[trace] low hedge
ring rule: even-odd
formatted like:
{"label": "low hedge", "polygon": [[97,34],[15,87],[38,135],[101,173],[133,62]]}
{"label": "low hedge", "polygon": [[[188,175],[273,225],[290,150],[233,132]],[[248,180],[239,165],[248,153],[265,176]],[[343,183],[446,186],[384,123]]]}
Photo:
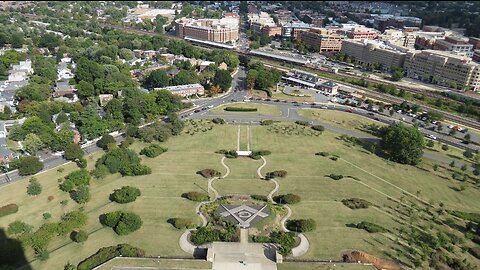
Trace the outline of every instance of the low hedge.
{"label": "low hedge", "polygon": [[228,107],[224,108],[225,111],[238,112],[255,112],[259,110],[257,108],[241,107]]}
{"label": "low hedge", "polygon": [[319,152],[315,153],[315,155],[319,155],[325,157],[329,156],[329,153],[327,152]]}
{"label": "low hedge", "polygon": [[299,196],[295,194],[284,194],[286,195],[282,195],[276,196],[273,198],[275,202],[279,203],[280,204],[295,204],[300,202],[301,200],[300,196]]}
{"label": "low hedge", "polygon": [[283,256],[287,256],[291,254],[291,250],[292,250],[296,243],[295,234],[292,232],[281,232],[273,231],[275,232],[271,232],[269,236],[252,236],[252,241],[256,243],[272,243],[279,244],[280,246],[279,253],[283,255]]}
{"label": "low hedge", "polygon": [[320,125],[315,125],[311,127],[312,129],[318,131],[323,132],[325,130],[324,126]]}
{"label": "low hedge", "polygon": [[267,150],[261,150],[257,151],[252,151],[252,153],[250,155],[251,158],[256,160],[261,159],[262,156],[266,156],[271,154],[271,152]]}
{"label": "low hedge", "polygon": [[286,177],[287,173],[287,171],[283,170],[279,170],[277,171],[269,172],[266,174],[266,178],[269,179],[271,179],[277,177]]}
{"label": "low hedge", "polygon": [[343,175],[331,174],[327,176],[334,180],[341,180],[343,177]]}
{"label": "low hedge", "polygon": [[365,200],[357,198],[353,198],[349,199],[346,199],[342,200],[342,203],[346,206],[352,209],[361,209],[368,208],[371,204],[371,203]]}
{"label": "low hedge", "polygon": [[210,199],[209,195],[205,193],[197,192],[188,192],[182,194],[181,197],[194,201],[198,202],[207,201]]}
{"label": "low hedge", "polygon": [[77,270],[90,270],[114,258],[119,256],[126,257],[145,257],[145,251],[141,249],[132,246],[128,244],[118,244],[120,245],[100,248],[96,253],[82,261],[77,265]]}
{"label": "low hedge", "polygon": [[213,121],[212,122],[216,124],[225,124],[225,120],[221,118],[215,118],[211,120]]}
{"label": "low hedge", "polygon": [[17,212],[18,212],[18,205],[14,204],[10,204],[0,207],[0,217],[2,217],[8,215],[13,214]]}
{"label": "low hedge", "polygon": [[272,120],[262,120],[260,123],[260,125],[270,125],[274,123],[274,121]]}
{"label": "low hedge", "polygon": [[310,123],[307,121],[296,121],[295,123],[299,125],[306,126],[310,126]]}
{"label": "low hedge", "polygon": [[184,229],[193,228],[194,226],[193,222],[189,219],[179,218],[171,218],[166,221],[173,226],[178,229]]}
{"label": "low hedge", "polygon": [[157,144],[152,144],[144,148],[140,151],[140,155],[144,155],[150,158],[154,158],[167,151],[168,149],[161,146]]}
{"label": "low hedge", "polygon": [[370,233],[379,233],[388,232],[388,230],[379,225],[369,222],[363,221],[356,225],[356,228],[360,229],[364,229],[366,231]]}
{"label": "low hedge", "polygon": [[221,175],[221,173],[220,172],[213,169],[202,169],[204,170],[197,171],[197,173],[205,178],[220,177]]}
{"label": "low hedge", "polygon": [[237,152],[235,151],[237,150],[228,150],[222,149],[215,152],[216,153],[225,155],[226,158],[237,158],[238,156]]}
{"label": "low hedge", "polygon": [[291,231],[302,232],[309,232],[315,230],[316,226],[316,222],[312,219],[298,219],[296,220],[291,220],[287,221],[286,227]]}
{"label": "low hedge", "polygon": [[255,200],[257,200],[267,202],[268,200],[267,196],[263,195],[251,195],[250,197]]}

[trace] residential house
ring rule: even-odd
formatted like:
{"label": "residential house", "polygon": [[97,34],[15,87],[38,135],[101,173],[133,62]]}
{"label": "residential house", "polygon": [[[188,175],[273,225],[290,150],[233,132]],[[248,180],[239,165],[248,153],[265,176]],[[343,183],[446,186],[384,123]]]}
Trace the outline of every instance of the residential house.
{"label": "residential house", "polygon": [[109,101],[113,99],[113,95],[111,94],[100,94],[99,97],[100,106],[102,107],[106,106],[106,105]]}
{"label": "residential house", "polygon": [[6,139],[7,135],[7,131],[5,126],[5,122],[1,121],[3,122],[0,122],[0,162],[7,162],[13,160],[13,159],[18,157],[19,156],[9,149],[8,150]]}

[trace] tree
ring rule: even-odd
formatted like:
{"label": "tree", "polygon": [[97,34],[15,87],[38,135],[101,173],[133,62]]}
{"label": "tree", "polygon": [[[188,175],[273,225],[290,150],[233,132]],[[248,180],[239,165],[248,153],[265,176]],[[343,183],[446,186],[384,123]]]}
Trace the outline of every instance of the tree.
{"label": "tree", "polygon": [[30,133],[26,135],[24,142],[24,147],[26,151],[33,155],[35,155],[39,149],[41,149],[43,146],[44,145],[42,141],[36,134]]}
{"label": "tree", "polygon": [[75,160],[80,159],[83,157],[84,153],[80,146],[78,144],[72,143],[65,148],[64,156],[66,160]]}
{"label": "tree", "polygon": [[119,235],[126,235],[137,230],[141,227],[143,223],[140,217],[134,213],[128,212],[116,211],[114,212],[106,213],[103,224],[114,229],[115,232]]}
{"label": "tree", "polygon": [[106,150],[108,145],[114,143],[112,144],[116,144],[114,137],[109,134],[104,134],[101,139],[97,141],[96,145],[104,150]]}
{"label": "tree", "polygon": [[399,67],[392,67],[392,73],[391,80],[394,81],[399,81],[403,78],[404,74],[403,69]]}
{"label": "tree", "polygon": [[217,70],[213,79],[213,84],[216,85],[220,86],[220,87],[224,92],[228,90],[231,86],[232,81],[232,77],[228,71],[226,70]]}
{"label": "tree", "polygon": [[71,193],[71,196],[74,201],[80,204],[84,204],[88,202],[90,200],[91,196],[89,191],[89,187],[85,185],[81,185],[75,190]]}
{"label": "tree", "polygon": [[55,121],[56,124],[58,125],[69,121],[69,117],[68,116],[66,113],[62,111],[62,112],[59,113]]}
{"label": "tree", "polygon": [[434,147],[434,142],[432,140],[428,140],[426,146],[429,147]]}
{"label": "tree", "polygon": [[37,180],[37,179],[33,177],[29,180],[29,184],[27,187],[27,194],[33,196],[39,195],[40,194],[42,190],[42,186],[41,185]]}
{"label": "tree", "polygon": [[121,48],[120,50],[119,48],[118,55],[119,57],[128,61],[132,59],[133,59],[134,55],[132,51],[130,49],[126,48]]}
{"label": "tree", "polygon": [[217,95],[221,92],[221,89],[219,85],[215,85],[211,86],[211,87],[209,91],[209,95],[212,97],[215,97]]}
{"label": "tree", "polygon": [[382,148],[392,160],[404,164],[416,165],[420,162],[423,155],[424,140],[422,135],[419,130],[413,127],[406,127],[401,124],[394,124],[380,130],[382,140],[381,145]]}
{"label": "tree", "polygon": [[144,82],[144,86],[149,89],[155,88],[159,88],[169,86],[170,82],[170,78],[166,72],[167,71],[158,69],[151,72],[147,77]]}
{"label": "tree", "polygon": [[84,242],[88,239],[88,235],[85,231],[81,230],[79,231],[74,233],[74,237],[73,237],[75,242],[80,243]]}
{"label": "tree", "polygon": [[465,156],[467,158],[473,158],[474,156],[474,154],[472,150],[468,149],[467,150],[463,152],[463,156]]}
{"label": "tree", "polygon": [[77,268],[72,264],[68,262],[64,267],[64,270],[76,270]]}
{"label": "tree", "polygon": [[43,169],[43,163],[41,162],[40,161],[38,157],[34,156],[23,156],[16,160],[10,165],[14,168],[18,168],[19,173],[21,176],[32,175],[37,173]]}
{"label": "tree", "polygon": [[22,87],[16,92],[16,96],[21,100],[38,101],[43,101],[47,100],[50,96],[52,92],[51,86],[47,84],[43,83],[40,84],[36,82],[31,82],[27,85]]}
{"label": "tree", "polygon": [[127,203],[135,201],[137,197],[141,195],[141,193],[139,189],[135,187],[129,186],[124,186],[120,189],[116,189],[111,195],[110,193],[110,200],[121,204]]}
{"label": "tree", "polygon": [[471,136],[468,132],[466,135],[465,133],[464,139],[466,142],[470,142],[471,138]]}
{"label": "tree", "polygon": [[78,91],[78,95],[82,98],[86,98],[91,97],[95,95],[95,91],[94,86],[90,83],[86,81],[83,80],[79,82],[79,83],[77,86]]}
{"label": "tree", "polygon": [[186,70],[180,70],[180,71],[172,80],[172,85],[183,85],[197,83],[199,82],[198,77],[195,72]]}

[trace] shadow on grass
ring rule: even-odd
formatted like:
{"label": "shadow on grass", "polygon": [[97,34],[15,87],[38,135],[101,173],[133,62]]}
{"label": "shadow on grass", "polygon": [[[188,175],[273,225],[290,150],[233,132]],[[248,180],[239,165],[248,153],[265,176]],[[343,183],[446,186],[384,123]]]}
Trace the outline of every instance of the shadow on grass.
{"label": "shadow on grass", "polygon": [[25,255],[24,250],[22,243],[18,240],[13,238],[9,238],[5,233],[4,229],[0,229],[0,269],[14,269],[31,270],[32,268],[29,263]]}

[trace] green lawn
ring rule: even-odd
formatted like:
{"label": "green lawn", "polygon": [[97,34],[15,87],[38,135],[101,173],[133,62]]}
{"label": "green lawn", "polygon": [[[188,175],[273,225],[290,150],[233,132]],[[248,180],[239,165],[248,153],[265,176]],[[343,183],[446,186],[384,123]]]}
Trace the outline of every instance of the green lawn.
{"label": "green lawn", "polygon": [[[210,113],[215,114],[246,114],[250,115],[269,116],[279,116],[281,115],[281,111],[276,106],[263,104],[258,104],[246,102],[241,102],[239,103],[235,103],[223,105],[215,108],[209,111]],[[243,112],[227,111],[223,110],[227,107],[244,108],[257,108],[257,111],[249,112]]]}
{"label": "green lawn", "polygon": [[[289,173],[285,179],[278,179],[280,188],[277,194],[293,193],[301,196],[301,203],[292,206],[292,218],[313,218],[317,223],[317,230],[305,234],[310,242],[310,249],[304,257],[310,259],[340,259],[340,253],[347,249],[358,249],[386,259],[395,258],[406,262],[406,257],[393,251],[399,247],[394,234],[370,234],[362,230],[346,227],[346,224],[367,221],[373,222],[395,231],[409,216],[399,212],[397,200],[402,199],[410,204],[419,205],[418,201],[405,193],[417,194],[421,199],[436,205],[442,202],[446,208],[471,212],[480,212],[478,201],[480,190],[472,186],[461,193],[450,188],[457,182],[439,177],[442,172],[434,172],[431,168],[432,162],[427,160],[420,164],[424,169],[388,162],[356,146],[352,146],[338,139],[338,135],[327,131],[318,136],[281,134],[273,131],[267,126],[250,126],[251,136],[251,150],[268,149],[273,153],[266,157],[268,164],[262,170],[262,175],[273,170],[285,170]],[[190,191],[206,192],[207,180],[195,174],[199,169],[211,168],[226,173],[220,162],[222,155],[213,153],[220,149],[237,149],[237,126],[216,125],[210,130],[201,128],[209,125],[205,119],[200,122],[188,122],[182,135],[170,138],[164,145],[169,151],[153,159],[142,156],[142,162],[152,168],[152,175],[133,177],[123,177],[111,175],[102,180],[92,180],[91,185],[92,200],[84,206],[89,215],[89,222],[83,229],[90,233],[89,239],[83,244],[74,243],[66,237],[56,237],[49,246],[50,258],[46,262],[32,261],[32,269],[61,269],[68,260],[75,264],[94,253],[101,247],[125,243],[142,248],[151,256],[188,256],[179,247],[178,240],[183,231],[177,230],[166,222],[167,218],[176,217],[189,218],[200,225],[200,220],[195,213],[195,203],[179,197],[182,193]],[[64,165],[65,171],[61,174],[55,169],[36,176],[43,187],[42,195],[33,197],[26,195],[27,180],[22,180],[0,188],[0,204],[17,203],[20,207],[18,213],[0,218],[0,228],[5,228],[14,220],[21,220],[37,228],[43,223],[42,214],[47,211],[52,214],[52,221],[57,221],[63,213],[80,207],[66,193],[59,190],[57,180],[76,168],[75,164]],[[230,176],[215,181],[213,185],[221,194],[256,194],[267,195],[274,187],[273,182],[261,180],[256,173],[263,161],[247,158],[225,160],[231,171]],[[127,236],[118,236],[109,228],[102,228],[98,221],[99,215],[119,209],[132,211],[140,215],[144,223],[141,229]],[[112,191],[125,185],[131,185],[140,188],[142,195],[133,203],[122,205],[109,202],[108,196]],[[340,202],[347,198],[362,198],[371,202],[376,206],[360,210],[351,210]],[[356,177],[359,181],[347,178],[336,181],[324,176],[332,173]],[[314,154],[321,150],[341,157],[336,161]],[[367,268],[357,265],[337,265],[334,269],[354,270]],[[89,165],[88,169],[92,169],[101,152],[87,158]],[[131,148],[138,152],[147,144],[136,142]],[[304,269],[329,269],[322,265],[306,265]],[[291,264],[283,264],[278,269],[300,269]],[[431,219],[419,219],[418,224],[423,226],[430,223]],[[32,250],[28,246],[26,253],[28,259],[33,260]],[[241,126],[242,138],[246,141],[246,126]],[[466,253],[462,255],[476,263],[480,262]],[[61,207],[60,200],[69,200],[68,206]],[[47,196],[54,196],[53,200],[48,203]],[[282,123],[273,125],[295,125]],[[179,265],[192,268],[198,266]],[[199,268],[210,266],[202,264]]]}
{"label": "green lawn", "polygon": [[359,264],[342,264],[326,263],[328,264],[322,263],[299,263],[285,262],[277,265],[277,270],[295,270],[299,269],[306,270],[372,270],[376,269],[372,266]]}
{"label": "green lawn", "polygon": [[372,120],[368,118],[354,114],[346,112],[326,110],[310,109],[301,109],[297,111],[299,115],[309,119],[316,120],[320,122],[325,122],[348,130],[359,131],[364,131],[363,127],[372,124],[376,124],[382,126],[386,125],[377,121]]}
{"label": "green lawn", "polygon": [[[312,102],[315,100],[314,97],[309,97],[305,96],[303,97],[293,96],[287,95],[281,92],[272,92],[272,97],[269,98],[274,99],[276,99],[292,101],[305,102]],[[253,90],[253,96],[263,98],[268,98],[268,97],[265,91],[257,90]]]}
{"label": "green lawn", "polygon": [[110,270],[114,267],[152,267],[174,269],[186,269],[184,268],[193,269],[211,269],[212,263],[204,261],[198,260],[180,260],[158,259],[134,259],[116,258],[107,263],[98,269],[101,270]]}

